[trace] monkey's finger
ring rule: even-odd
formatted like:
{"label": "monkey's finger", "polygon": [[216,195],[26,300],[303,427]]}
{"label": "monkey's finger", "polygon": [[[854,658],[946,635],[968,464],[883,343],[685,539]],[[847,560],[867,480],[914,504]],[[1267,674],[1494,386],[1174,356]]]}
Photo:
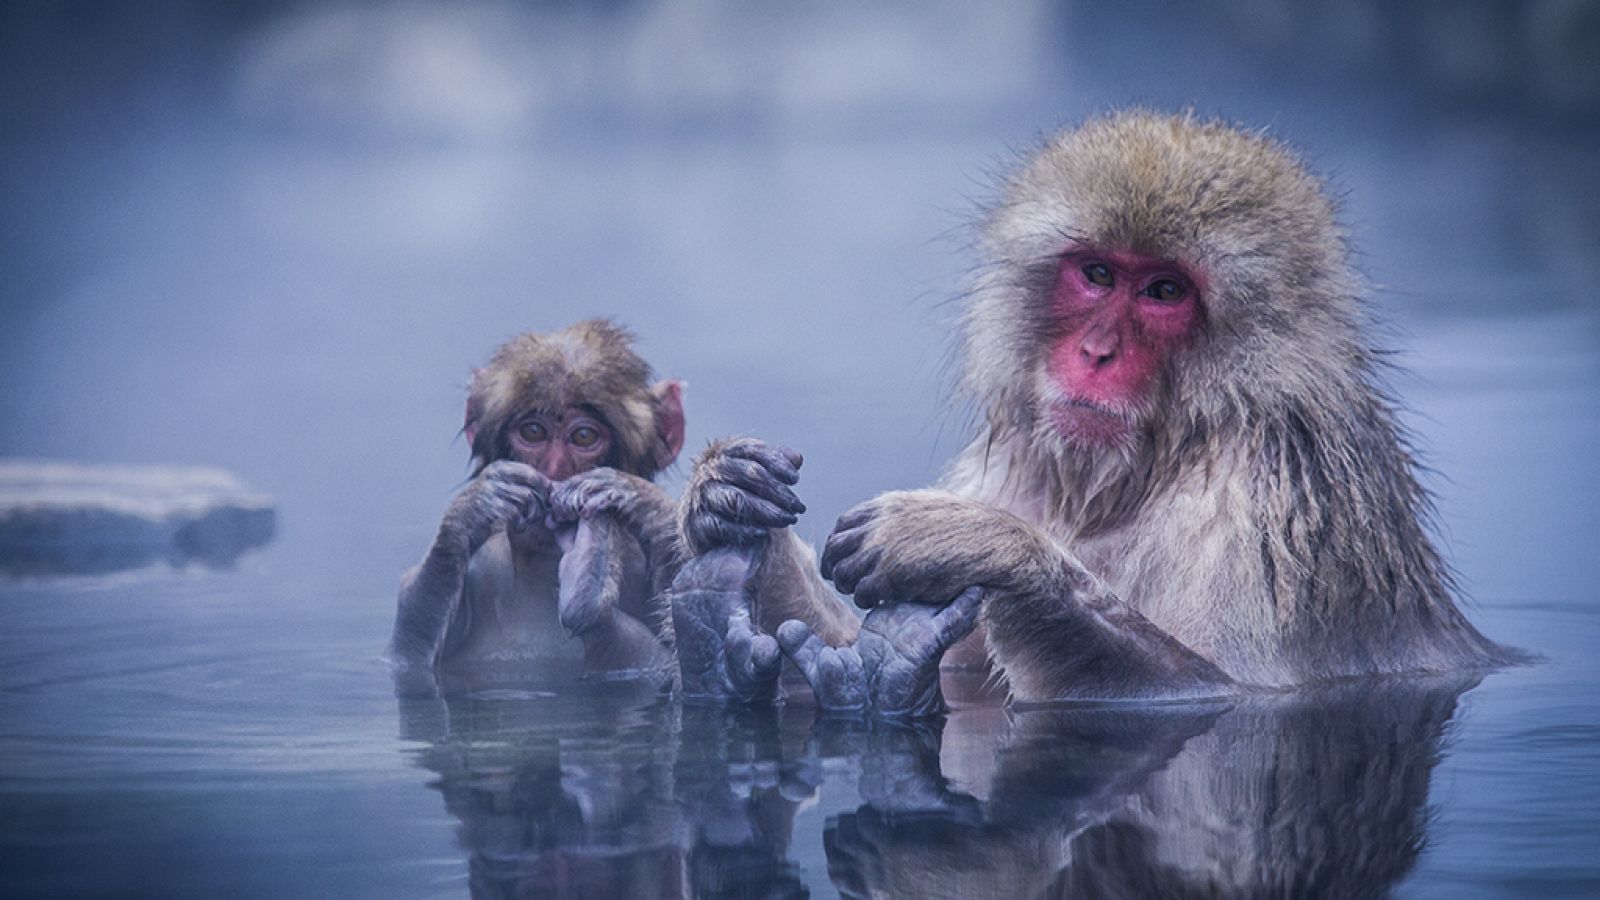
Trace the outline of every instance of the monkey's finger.
{"label": "monkey's finger", "polygon": [[550,518],[550,509],[548,503],[542,498],[536,495],[527,495],[510,504],[510,517],[514,520],[519,519],[529,523],[538,523]]}
{"label": "monkey's finger", "polygon": [[581,517],[581,505],[573,492],[569,491],[559,492],[549,502],[549,515],[555,522],[568,523],[576,521]]}
{"label": "monkey's finger", "polygon": [[548,510],[543,503],[533,500],[520,510],[509,510],[509,527],[518,533],[526,533],[537,528],[547,527],[547,523],[553,524]]}
{"label": "monkey's finger", "polygon": [[781,648],[806,678],[819,705],[826,711],[858,711],[866,705],[866,684],[861,657],[853,647],[839,648],[830,647],[814,634],[809,627],[799,620],[788,620],[778,628],[778,640]]}
{"label": "monkey's finger", "polygon": [[749,454],[749,458],[757,459],[765,464],[770,465],[779,460],[796,470],[803,466],[803,455],[789,447],[752,438],[729,446],[740,454]]}
{"label": "monkey's finger", "polygon": [[600,485],[575,497],[577,514],[581,517],[590,517],[606,511],[621,509],[626,499],[626,494],[614,485]]}
{"label": "monkey's finger", "polygon": [[861,580],[875,570],[882,556],[883,550],[880,546],[866,549],[835,560],[829,575],[825,576],[830,579],[838,590],[844,593],[852,593]]}
{"label": "monkey's finger", "polygon": [[986,589],[980,586],[972,586],[959,593],[954,600],[936,612],[930,620],[936,652],[941,653],[971,633],[976,626],[983,603],[987,595]]}
{"label": "monkey's finger", "polygon": [[887,603],[908,604],[925,607],[936,604],[944,603],[948,593],[941,593],[934,574],[920,575],[902,570],[895,571],[893,566],[881,566],[860,578],[851,593],[857,606],[864,609],[870,609]]}
{"label": "monkey's finger", "polygon": [[726,656],[729,676],[741,694],[752,697],[759,687],[776,676],[781,658],[780,646],[772,636],[754,631],[748,614],[741,610],[730,616],[725,638]]}
{"label": "monkey's finger", "polygon": [[769,634],[756,634],[751,640],[749,663],[749,673],[753,683],[762,683],[774,680],[779,671],[782,657],[778,642]]}
{"label": "monkey's finger", "polygon": [[880,514],[877,504],[873,501],[867,501],[849,509],[835,522],[834,532],[846,531],[862,527],[868,524]]}
{"label": "monkey's finger", "polygon": [[739,459],[751,460],[758,463],[786,484],[795,484],[799,479],[799,469],[803,462],[803,458],[799,453],[788,448],[750,439],[730,444],[724,451],[725,455]]}
{"label": "monkey's finger", "polygon": [[892,599],[890,579],[886,573],[880,569],[873,572],[860,579],[854,586],[851,592],[855,604],[861,609],[871,609]]}
{"label": "monkey's finger", "polygon": [[508,523],[520,518],[526,518],[537,504],[530,494],[524,493],[520,495],[513,493],[493,492],[483,498],[482,509],[491,521],[499,523]]}
{"label": "monkey's finger", "polygon": [[751,546],[767,538],[771,532],[766,528],[736,523],[712,514],[702,514],[694,517],[687,527],[693,537],[693,543],[702,547],[731,546]]}
{"label": "monkey's finger", "polygon": [[557,508],[573,506],[574,499],[589,491],[592,482],[580,475],[561,482],[554,483],[549,493],[549,499],[552,506]]}
{"label": "monkey's finger", "polygon": [[825,542],[819,570],[823,578],[832,580],[833,571],[838,564],[858,551],[870,535],[870,529],[859,528],[852,530],[835,530]]}
{"label": "monkey's finger", "polygon": [[520,510],[526,508],[535,501],[543,504],[545,497],[533,489],[524,484],[499,481],[494,481],[487,484],[487,497],[496,505]]}
{"label": "monkey's finger", "polygon": [[769,528],[786,527],[796,523],[797,516],[766,500],[726,484],[711,484],[702,493],[703,505],[708,509],[740,524],[765,526]]}
{"label": "monkey's finger", "polygon": [[719,473],[716,480],[746,491],[776,504],[797,515],[805,513],[806,507],[793,490],[781,482],[768,471],[749,462],[741,461],[738,468],[731,467]]}
{"label": "monkey's finger", "polygon": [[782,623],[777,630],[777,638],[781,648],[806,678],[808,682],[814,685],[818,657],[827,645],[813,633],[809,626],[800,620],[790,619]]}
{"label": "monkey's finger", "polygon": [[595,496],[615,492],[617,489],[609,470],[596,469],[553,484],[549,493],[549,497],[552,507],[564,513],[576,513],[591,502]]}
{"label": "monkey's finger", "polygon": [[548,478],[530,465],[510,460],[500,460],[486,467],[480,477],[500,483],[520,485],[547,493],[551,484]]}
{"label": "monkey's finger", "polygon": [[750,626],[748,613],[735,608],[728,615],[724,638],[724,646],[730,665],[743,662],[749,654],[751,641],[755,633]]}
{"label": "monkey's finger", "polygon": [[804,512],[804,507],[778,476],[757,462],[746,459],[726,457],[709,466],[709,481],[725,483],[763,495],[769,499],[791,508],[797,506],[794,512]]}

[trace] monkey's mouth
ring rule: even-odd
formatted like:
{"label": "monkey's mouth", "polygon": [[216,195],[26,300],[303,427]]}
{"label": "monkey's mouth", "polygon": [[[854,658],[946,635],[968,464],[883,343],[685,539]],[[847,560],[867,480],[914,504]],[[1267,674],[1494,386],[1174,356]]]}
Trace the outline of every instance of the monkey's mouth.
{"label": "monkey's mouth", "polygon": [[1134,423],[1126,412],[1098,404],[1080,397],[1068,397],[1057,400],[1050,408],[1049,418],[1058,433],[1070,443],[1091,447],[1119,446],[1125,443],[1134,431]]}

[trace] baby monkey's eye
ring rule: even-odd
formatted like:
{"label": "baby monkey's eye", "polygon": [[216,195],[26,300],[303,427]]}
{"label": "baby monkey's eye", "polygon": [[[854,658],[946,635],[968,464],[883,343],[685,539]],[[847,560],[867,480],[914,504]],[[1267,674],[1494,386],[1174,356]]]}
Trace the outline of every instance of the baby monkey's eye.
{"label": "baby monkey's eye", "polygon": [[600,440],[600,434],[598,430],[590,426],[580,426],[572,431],[569,437],[570,443],[580,448],[588,448],[593,446]]}
{"label": "baby monkey's eye", "polygon": [[522,440],[528,443],[538,443],[548,440],[548,432],[543,424],[535,420],[529,420],[522,423],[517,430]]}
{"label": "baby monkey's eye", "polygon": [[1102,263],[1093,263],[1083,266],[1082,271],[1087,280],[1098,286],[1105,287],[1112,287],[1114,282],[1112,273],[1109,267]]}

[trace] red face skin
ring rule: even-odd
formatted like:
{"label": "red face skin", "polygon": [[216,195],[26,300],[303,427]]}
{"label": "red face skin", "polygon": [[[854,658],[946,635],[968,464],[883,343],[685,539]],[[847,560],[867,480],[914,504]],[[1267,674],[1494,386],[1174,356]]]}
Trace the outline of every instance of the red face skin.
{"label": "red face skin", "polygon": [[557,414],[531,413],[517,420],[510,426],[509,433],[512,458],[533,467],[553,481],[561,481],[602,464],[612,444],[612,433],[608,426],[591,412],[581,408],[568,408]]}
{"label": "red face skin", "polygon": [[1192,338],[1203,320],[1200,298],[1204,286],[1195,271],[1172,261],[1123,251],[1075,250],[1065,253],[1050,307],[1062,336],[1049,347],[1045,369],[1055,394],[1048,413],[1060,434],[1070,442],[1087,447],[1119,446],[1131,439],[1140,414],[1169,355]]}

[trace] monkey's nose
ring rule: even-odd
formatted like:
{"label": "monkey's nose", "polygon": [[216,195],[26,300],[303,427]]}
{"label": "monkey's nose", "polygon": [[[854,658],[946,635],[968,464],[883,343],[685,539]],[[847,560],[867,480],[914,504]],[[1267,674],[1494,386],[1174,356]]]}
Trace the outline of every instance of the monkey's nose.
{"label": "monkey's nose", "polygon": [[1080,346],[1081,353],[1085,362],[1091,370],[1096,370],[1110,363],[1116,358],[1118,348],[1116,338],[1102,335],[1090,335],[1085,337]]}

